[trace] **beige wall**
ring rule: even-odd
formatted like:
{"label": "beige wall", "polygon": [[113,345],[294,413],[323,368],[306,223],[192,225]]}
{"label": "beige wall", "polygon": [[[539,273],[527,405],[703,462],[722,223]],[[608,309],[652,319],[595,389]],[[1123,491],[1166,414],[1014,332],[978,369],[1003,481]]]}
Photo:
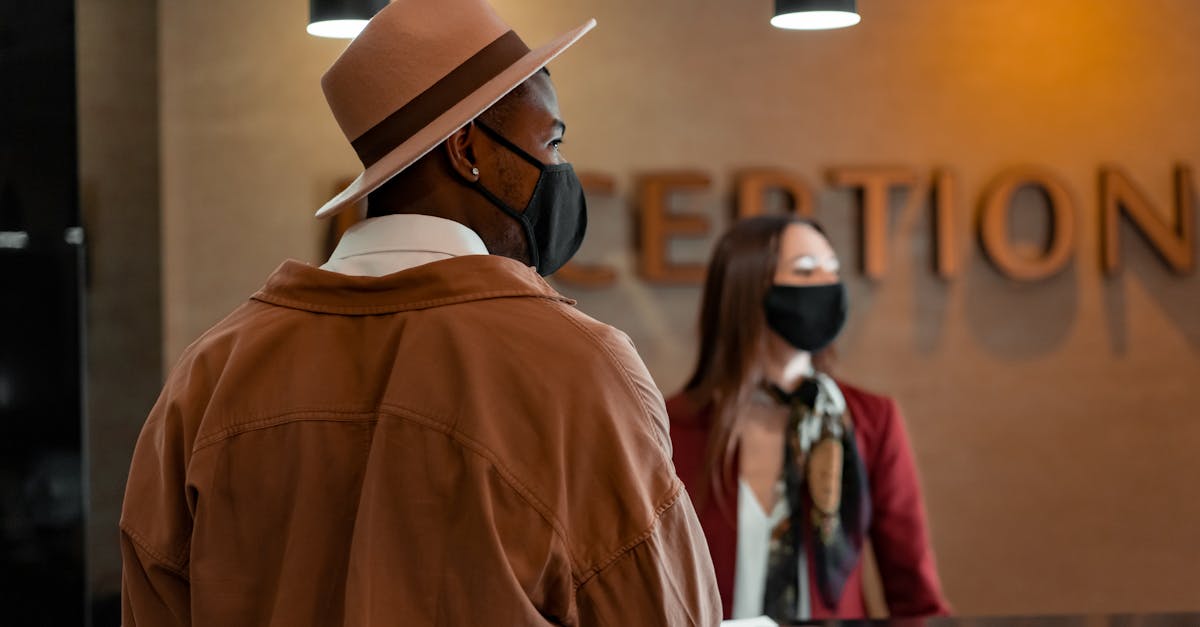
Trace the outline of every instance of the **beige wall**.
{"label": "beige wall", "polygon": [[[657,169],[696,168],[714,175],[715,186],[692,207],[724,222],[734,170],[752,166],[786,167],[818,188],[818,212],[847,261],[858,255],[855,195],[823,184],[829,166],[871,164],[950,168],[958,175],[957,216],[968,226],[988,181],[1009,166],[1032,162],[1062,177],[1080,214],[1076,257],[1066,272],[1041,283],[1012,283],[988,267],[966,227],[957,238],[966,263],[961,277],[945,283],[929,273],[928,211],[896,197],[888,277],[868,283],[851,262],[852,320],[840,346],[842,376],[897,397],[906,411],[924,479],[942,576],[958,611],[969,614],[1200,609],[1200,463],[1194,458],[1200,439],[1200,278],[1171,276],[1127,226],[1123,238],[1127,269],[1112,280],[1099,275],[1096,176],[1100,164],[1120,163],[1163,212],[1171,206],[1173,164],[1200,166],[1200,4],[1190,0],[988,0],[862,0],[863,24],[849,30],[817,33],[781,32],[768,27],[770,0],[610,0],[592,3],[498,0],[497,7],[529,42],[539,42],[594,15],[600,27],[552,67],[569,125],[567,151],[580,169],[612,173],[626,198],[593,202],[593,231],[581,255],[619,267],[620,285],[602,291],[562,287],[588,312],[631,333],[663,389],[677,390],[690,364],[698,288],[656,288],[634,278],[629,221],[632,174]],[[304,2],[215,0],[207,3],[167,2],[161,7],[164,318],[167,360],[254,290],[284,257],[317,260],[321,226],[309,218],[336,180],[356,172],[356,162],[324,107],[317,80],[342,45],[306,36]],[[1021,195],[1015,220],[1018,234],[1039,234],[1036,197]],[[709,240],[676,245],[679,258],[704,258]]]}

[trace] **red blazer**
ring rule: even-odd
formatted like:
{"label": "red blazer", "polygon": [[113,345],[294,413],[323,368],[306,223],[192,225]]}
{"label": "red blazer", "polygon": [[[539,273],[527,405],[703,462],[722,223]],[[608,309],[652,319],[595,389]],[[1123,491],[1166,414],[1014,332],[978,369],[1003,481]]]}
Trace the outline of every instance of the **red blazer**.
{"label": "red blazer", "polygon": [[[857,443],[868,474],[872,506],[870,540],[877,560],[890,615],[894,617],[917,617],[949,613],[949,608],[941,593],[934,556],[928,538],[926,520],[916,469],[902,417],[894,401],[839,382],[855,426]],[[681,393],[667,401],[676,470],[692,495],[699,494],[706,477],[704,470],[712,408],[697,408]],[[711,497],[699,507],[698,514],[710,548],[726,618],[731,617],[737,545],[736,507],[739,499],[733,486],[725,496],[733,521],[726,516]],[[836,607],[825,606],[816,587],[816,575],[809,576],[813,620],[866,618],[866,609],[862,589],[862,568],[861,563],[848,579],[843,597]]]}

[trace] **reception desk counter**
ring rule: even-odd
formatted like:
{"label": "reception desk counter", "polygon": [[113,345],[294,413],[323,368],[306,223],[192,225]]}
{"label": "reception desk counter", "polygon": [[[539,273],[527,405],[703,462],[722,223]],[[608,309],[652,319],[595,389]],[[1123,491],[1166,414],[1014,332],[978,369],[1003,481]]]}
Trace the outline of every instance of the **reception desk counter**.
{"label": "reception desk counter", "polygon": [[[806,625],[825,625],[831,627],[1047,627],[1200,627],[1200,613],[1161,613],[1157,614],[1066,615],[981,617],[944,617],[924,619],[894,619],[874,621],[835,621],[802,623]],[[731,627],[763,627],[776,624],[766,619],[752,619],[750,620],[728,621],[722,624]]]}

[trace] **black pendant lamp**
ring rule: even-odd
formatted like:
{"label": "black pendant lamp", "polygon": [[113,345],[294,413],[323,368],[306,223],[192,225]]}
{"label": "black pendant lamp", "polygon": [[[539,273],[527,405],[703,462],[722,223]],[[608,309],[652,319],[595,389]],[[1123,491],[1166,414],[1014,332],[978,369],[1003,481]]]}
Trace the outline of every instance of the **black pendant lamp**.
{"label": "black pendant lamp", "polygon": [[775,14],[770,23],[777,28],[796,30],[818,30],[842,28],[858,24],[861,18],[856,9],[856,0],[775,0]]}
{"label": "black pendant lamp", "polygon": [[372,17],[388,4],[388,0],[309,0],[310,13],[307,32],[312,35],[322,37],[352,39],[358,35]]}

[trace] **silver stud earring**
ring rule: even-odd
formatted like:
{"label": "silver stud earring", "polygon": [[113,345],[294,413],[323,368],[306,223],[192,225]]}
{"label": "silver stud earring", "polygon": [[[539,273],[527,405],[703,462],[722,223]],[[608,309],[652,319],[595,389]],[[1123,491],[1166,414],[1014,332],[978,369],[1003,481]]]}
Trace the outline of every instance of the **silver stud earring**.
{"label": "silver stud earring", "polygon": [[471,170],[472,175],[477,178],[478,178],[480,173],[478,168],[473,167]]}

